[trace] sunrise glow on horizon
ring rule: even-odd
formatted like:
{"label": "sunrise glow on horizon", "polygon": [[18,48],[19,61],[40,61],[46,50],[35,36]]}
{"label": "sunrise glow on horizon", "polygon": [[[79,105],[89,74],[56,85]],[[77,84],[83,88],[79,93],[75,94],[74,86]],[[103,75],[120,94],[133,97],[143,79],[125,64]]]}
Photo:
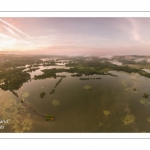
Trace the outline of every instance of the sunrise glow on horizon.
{"label": "sunrise glow on horizon", "polygon": [[28,54],[39,54],[62,55],[150,55],[150,18],[107,18],[103,17],[97,18],[48,18],[45,17],[41,18],[25,18],[0,18],[0,52],[16,52]]}

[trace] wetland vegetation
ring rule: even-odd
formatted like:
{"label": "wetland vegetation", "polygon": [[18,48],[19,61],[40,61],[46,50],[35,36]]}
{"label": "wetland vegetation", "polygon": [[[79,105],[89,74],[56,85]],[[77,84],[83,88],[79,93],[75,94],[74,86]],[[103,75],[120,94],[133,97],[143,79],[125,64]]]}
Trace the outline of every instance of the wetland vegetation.
{"label": "wetland vegetation", "polygon": [[45,92],[41,92],[40,95],[41,99],[42,98],[44,97],[46,93]]}
{"label": "wetland vegetation", "polygon": [[[4,54],[0,56],[0,94],[1,98],[0,100],[1,106],[0,117],[3,119],[11,119],[10,123],[5,128],[4,132],[85,132],[150,132],[149,126],[150,118],[150,91],[148,87],[150,86],[150,73],[146,70],[150,69],[150,63],[145,59],[149,59],[149,57],[139,56],[115,56],[110,59],[89,56],[89,57],[78,56],[74,57],[70,56],[40,56],[14,55]],[[144,57],[141,62],[137,62],[134,60]],[[119,62],[119,65],[111,62]]]}
{"label": "wetland vegetation", "polygon": [[15,69],[2,69],[0,73],[0,78],[1,82],[2,82],[4,83],[0,85],[0,88],[3,90],[7,91],[7,90],[11,91],[18,90],[23,84],[24,83],[30,80],[30,74],[26,72],[23,72],[22,68],[17,68]]}
{"label": "wetland vegetation", "polygon": [[49,93],[52,94],[55,92],[55,89],[51,89],[53,90]]}

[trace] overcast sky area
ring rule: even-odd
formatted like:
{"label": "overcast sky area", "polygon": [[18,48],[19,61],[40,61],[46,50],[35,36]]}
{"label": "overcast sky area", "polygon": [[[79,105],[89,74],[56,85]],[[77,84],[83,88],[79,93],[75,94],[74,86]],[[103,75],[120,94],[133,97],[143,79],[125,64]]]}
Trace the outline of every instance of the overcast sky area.
{"label": "overcast sky area", "polygon": [[40,54],[63,55],[150,55],[150,18],[94,18],[47,18],[0,18],[0,52],[9,52],[13,53],[20,52],[18,53]]}

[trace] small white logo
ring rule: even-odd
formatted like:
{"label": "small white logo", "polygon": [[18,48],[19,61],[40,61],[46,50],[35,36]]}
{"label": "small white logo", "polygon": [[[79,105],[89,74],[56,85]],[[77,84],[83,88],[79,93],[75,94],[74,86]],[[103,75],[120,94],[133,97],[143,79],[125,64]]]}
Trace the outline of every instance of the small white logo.
{"label": "small white logo", "polygon": [[9,120],[8,119],[6,120],[0,120],[0,124],[4,124],[2,123],[8,124]]}

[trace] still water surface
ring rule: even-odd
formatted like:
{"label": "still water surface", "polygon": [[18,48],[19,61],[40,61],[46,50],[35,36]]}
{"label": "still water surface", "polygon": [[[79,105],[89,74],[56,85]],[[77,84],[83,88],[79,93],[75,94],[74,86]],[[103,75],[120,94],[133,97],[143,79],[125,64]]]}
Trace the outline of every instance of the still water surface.
{"label": "still water surface", "polygon": [[[22,87],[17,91],[16,91],[21,98],[24,92],[28,92],[29,96],[25,98],[25,103],[28,103],[31,109],[30,109],[20,102],[20,100],[14,96],[11,92],[1,90],[0,93],[1,98],[0,101],[1,104],[0,109],[1,109],[0,114],[1,118],[13,120],[10,125],[5,124],[5,128],[2,130],[0,132],[81,132],[111,132],[115,133],[120,132],[150,132],[150,106],[149,99],[144,100],[143,93],[150,93],[149,86],[150,88],[150,79],[139,75],[135,73],[130,74],[123,72],[110,71],[110,73],[117,75],[117,77],[106,75],[98,75],[82,76],[85,78],[90,78],[90,80],[79,80],[80,77],[72,77],[70,73],[62,72],[57,75],[64,75],[66,76],[55,89],[55,93],[49,94],[54,87],[56,83],[60,80],[60,77],[55,78],[51,78],[40,80],[33,80],[34,75],[42,74],[43,73],[39,70],[47,68],[45,67],[39,67],[41,68],[31,73],[31,81],[24,83]],[[54,116],[55,120],[53,121],[48,121],[43,117],[36,114],[33,110],[37,110],[43,114],[50,114]],[[45,91],[46,95],[42,98],[40,98],[40,93]],[[100,77],[102,79],[92,79]],[[47,67],[48,69],[53,67]]]}

